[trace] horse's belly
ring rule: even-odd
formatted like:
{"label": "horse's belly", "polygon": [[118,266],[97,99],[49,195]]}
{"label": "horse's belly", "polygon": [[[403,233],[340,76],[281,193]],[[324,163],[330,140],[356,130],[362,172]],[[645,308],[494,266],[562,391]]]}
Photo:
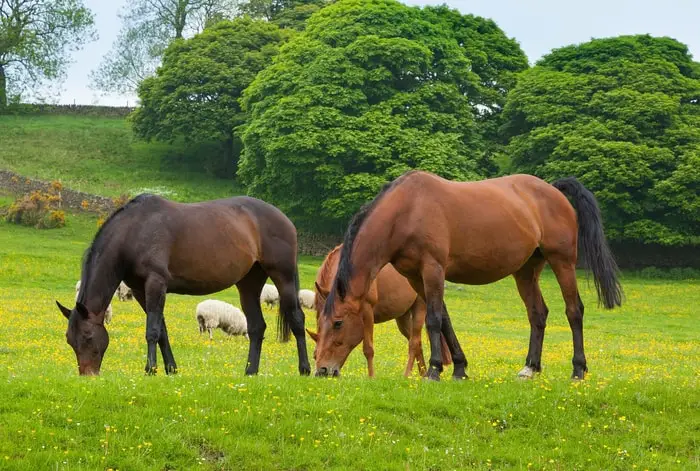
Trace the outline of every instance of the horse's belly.
{"label": "horse's belly", "polygon": [[241,280],[250,270],[256,260],[250,250],[244,250],[234,245],[220,243],[194,247],[181,246],[177,252],[171,253],[169,268],[171,279],[168,284],[169,291],[185,294],[208,294],[226,289]]}
{"label": "horse's belly", "polygon": [[489,248],[472,246],[460,252],[450,254],[450,259],[447,265],[445,277],[448,281],[465,284],[477,285],[493,283],[506,277],[519,270],[527,261],[531,257],[537,246],[533,239],[533,242],[495,244]]}

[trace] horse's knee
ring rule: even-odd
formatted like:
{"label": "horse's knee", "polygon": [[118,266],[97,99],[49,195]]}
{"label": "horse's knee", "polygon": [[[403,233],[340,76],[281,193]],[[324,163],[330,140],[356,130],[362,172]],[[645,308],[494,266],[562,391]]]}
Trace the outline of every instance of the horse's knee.
{"label": "horse's knee", "polygon": [[155,328],[149,328],[151,327],[147,328],[145,337],[147,342],[150,343],[156,343],[160,340],[161,334],[161,329]]}

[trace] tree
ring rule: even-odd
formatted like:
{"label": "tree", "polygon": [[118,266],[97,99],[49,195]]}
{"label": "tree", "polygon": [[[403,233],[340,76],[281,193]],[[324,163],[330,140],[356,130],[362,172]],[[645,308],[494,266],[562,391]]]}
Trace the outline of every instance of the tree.
{"label": "tree", "polygon": [[513,170],[535,174],[549,180],[573,174],[595,193],[602,206],[609,234],[613,239],[643,241],[648,243],[679,244],[696,241],[700,232],[700,64],[693,62],[686,46],[672,39],[640,35],[594,40],[584,44],[554,50],[520,78],[506,105],[504,131],[509,138],[508,153],[512,156]]}
{"label": "tree", "polygon": [[[250,193],[276,204],[299,224],[321,230],[337,230],[365,202],[374,196],[382,184],[413,168],[429,170],[452,179],[471,180],[485,177],[491,164],[478,118],[480,106],[504,102],[502,97],[486,93],[491,76],[480,77],[470,57],[478,53],[485,69],[498,76],[498,64],[490,61],[488,43],[467,19],[448,9],[422,9],[406,6],[392,0],[348,0],[325,7],[308,20],[305,31],[286,44],[272,65],[260,73],[243,95],[243,105],[251,115],[243,133],[244,148],[238,173]],[[523,53],[516,46],[512,51],[521,61],[520,68],[527,66]],[[505,37],[493,24],[488,34]],[[505,80],[495,86],[507,90],[511,83]],[[477,24],[483,20],[468,16]]]}
{"label": "tree", "polygon": [[232,17],[236,11],[236,4],[234,0],[136,0],[129,3],[128,9],[120,15],[122,22],[122,28],[110,51],[96,70],[91,72],[91,87],[105,91],[112,91],[122,93],[135,91],[142,80],[153,75],[168,44],[173,40],[188,37],[221,20]]}
{"label": "tree", "polygon": [[80,48],[85,42],[94,39],[93,16],[90,10],[83,5],[82,0],[0,0],[0,108],[7,106],[8,86],[19,92],[25,87],[38,84],[44,80],[52,80],[61,76],[68,61],[70,52]]}
{"label": "tree", "polygon": [[334,2],[336,0],[249,0],[240,5],[241,12],[257,19],[262,19],[273,22],[282,28],[294,29],[300,31],[304,29],[306,21],[311,15],[325,6]]}
{"label": "tree", "polygon": [[188,40],[175,40],[165,51],[162,65],[154,76],[144,80],[138,88],[141,105],[131,116],[134,132],[142,138],[170,141],[182,138],[188,143],[205,144],[212,143],[219,147],[213,158],[219,159],[214,164],[217,171],[232,176],[240,151],[240,143],[235,137],[235,128],[245,120],[238,101],[242,92],[253,80],[258,71],[269,65],[288,34],[273,24],[244,17],[229,21],[220,22]]}

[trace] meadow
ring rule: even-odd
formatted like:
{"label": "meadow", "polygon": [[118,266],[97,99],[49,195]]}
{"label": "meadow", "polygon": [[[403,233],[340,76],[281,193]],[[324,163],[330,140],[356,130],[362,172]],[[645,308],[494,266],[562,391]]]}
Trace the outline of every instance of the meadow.
{"label": "meadow", "polygon": [[127,121],[121,118],[67,116],[0,116],[0,169],[11,170],[29,178],[36,178],[47,181],[59,180],[69,189],[116,198],[126,193],[132,196],[145,192],[157,193],[177,201],[190,201],[198,199],[210,199],[239,193],[234,180],[217,178],[202,170],[202,159],[193,150],[181,144],[149,143],[136,139],[133,135]]}
{"label": "meadow", "polygon": [[[227,337],[219,330],[212,341],[199,333],[193,309],[204,298],[169,295],[165,313],[180,374],[145,377],[145,316],[135,302],[113,301],[114,319],[108,327],[111,341],[99,377],[78,377],[74,354],[65,341],[66,322],[56,307],[55,299],[72,306],[75,281],[79,278],[81,256],[97,228],[94,217],[70,214],[66,228],[41,231],[0,222],[0,469],[131,470],[252,469],[700,469],[700,282],[651,280],[627,274],[622,278],[627,300],[621,309],[606,312],[597,307],[592,284],[581,272],[579,282],[586,308],[584,336],[590,373],[584,381],[571,382],[571,336],[557,284],[547,268],[543,276],[543,292],[550,309],[543,358],[544,372],[530,382],[515,379],[526,355],[529,330],[526,313],[511,279],[480,287],[448,285],[446,302],[469,362],[468,381],[450,381],[451,366],[439,384],[402,376],[408,346],[392,322],[376,328],[376,378],[368,380],[361,349],[355,349],[339,380],[297,376],[294,342],[282,344],[275,339],[276,313],[266,310],[268,335],[264,343],[260,376],[243,376],[248,343],[241,337]],[[320,258],[300,258],[301,286],[311,289]],[[232,289],[211,296],[238,304],[237,291]],[[307,312],[307,326],[315,329],[313,312]]]}

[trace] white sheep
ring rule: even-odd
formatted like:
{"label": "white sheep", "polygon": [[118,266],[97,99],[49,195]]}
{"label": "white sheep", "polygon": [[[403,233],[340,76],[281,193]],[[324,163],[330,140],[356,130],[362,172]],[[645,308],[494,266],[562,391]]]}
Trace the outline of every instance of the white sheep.
{"label": "white sheep", "polygon": [[[111,323],[112,317],[112,307],[110,302],[105,312],[104,321],[107,324]],[[81,282],[82,281],[78,280],[75,286],[76,293],[75,298],[76,303],[77,301],[80,288]]]}
{"label": "white sheep", "polygon": [[265,303],[270,309],[279,303],[279,293],[275,285],[271,284],[264,284],[260,297],[260,302],[261,304]]}
{"label": "white sheep", "polygon": [[307,289],[303,289],[298,292],[298,297],[301,307],[308,309],[313,309],[315,301],[315,293],[312,291]]}
{"label": "white sheep", "polygon": [[131,289],[122,281],[118,287],[116,293],[120,301],[125,301],[132,300],[133,298],[133,293]]}
{"label": "white sheep", "polygon": [[205,330],[209,332],[210,340],[213,339],[212,332],[213,329],[219,328],[229,335],[243,335],[248,339],[247,328],[247,321],[245,316],[241,310],[228,303],[218,300],[208,299],[199,303],[196,308],[196,317],[199,324],[199,330],[201,335]]}

